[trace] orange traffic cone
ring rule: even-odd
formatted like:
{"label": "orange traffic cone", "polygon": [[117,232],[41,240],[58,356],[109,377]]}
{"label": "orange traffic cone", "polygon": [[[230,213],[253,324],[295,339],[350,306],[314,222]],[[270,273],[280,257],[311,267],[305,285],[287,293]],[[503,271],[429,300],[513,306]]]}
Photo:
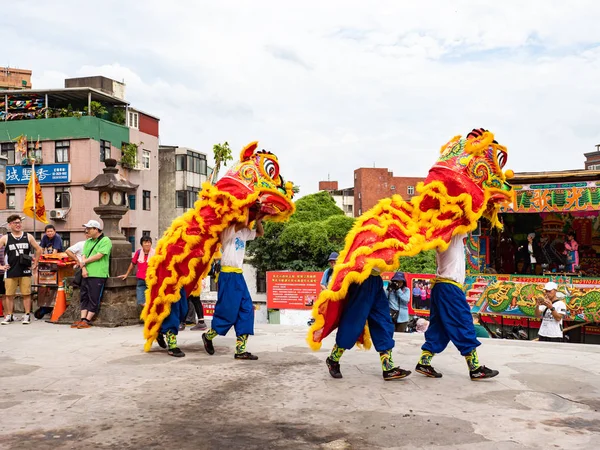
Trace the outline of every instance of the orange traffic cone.
{"label": "orange traffic cone", "polygon": [[66,303],[66,298],[65,294],[64,287],[62,280],[60,280],[56,297],[55,304],[51,318],[49,322],[56,323],[65,311],[67,306]]}

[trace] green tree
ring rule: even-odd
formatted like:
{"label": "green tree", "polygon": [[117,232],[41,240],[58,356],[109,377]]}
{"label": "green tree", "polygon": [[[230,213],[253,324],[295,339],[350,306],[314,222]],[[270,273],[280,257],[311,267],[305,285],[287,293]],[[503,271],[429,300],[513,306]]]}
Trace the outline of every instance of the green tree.
{"label": "green tree", "polygon": [[227,141],[222,144],[215,144],[213,147],[213,154],[215,162],[214,168],[210,176],[209,180],[212,184],[217,181],[218,174],[222,165],[226,165],[228,161],[233,160],[232,152]]}
{"label": "green tree", "polygon": [[420,253],[412,257],[400,257],[400,266],[398,270],[405,272],[423,274],[434,274],[436,271],[436,254],[435,250],[429,250]]}
{"label": "green tree", "polygon": [[326,268],[328,255],[334,251],[339,251],[343,248],[345,237],[353,225],[354,219],[344,215],[343,211],[335,205],[334,200],[328,192],[320,192],[315,194],[308,195],[296,201],[296,212],[288,223],[279,223],[269,222],[265,223],[265,233],[263,237],[249,243],[248,250],[248,256],[252,258],[251,263],[261,272],[277,270],[310,271],[319,271]]}

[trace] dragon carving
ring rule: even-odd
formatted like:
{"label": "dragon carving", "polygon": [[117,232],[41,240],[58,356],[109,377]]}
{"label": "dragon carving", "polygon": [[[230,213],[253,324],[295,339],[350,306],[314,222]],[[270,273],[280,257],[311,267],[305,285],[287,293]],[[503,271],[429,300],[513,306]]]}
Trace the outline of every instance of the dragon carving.
{"label": "dragon carving", "polygon": [[224,229],[236,222],[252,223],[258,211],[255,205],[259,204],[265,220],[282,221],[288,220],[295,210],[293,202],[293,183],[284,181],[279,172],[278,158],[273,154],[265,151],[256,151],[258,143],[253,141],[241,151],[240,161],[215,184],[205,183],[193,208],[174,220],[157,244],[155,255],[150,259],[146,279],[147,285],[145,306],[141,316],[144,321],[145,350],[149,351],[153,341],[157,338],[161,323],[170,314],[171,306],[181,298],[180,290],[184,288],[187,295],[193,293],[202,278],[206,277],[219,246],[221,233]]}
{"label": "dragon carving", "polygon": [[[432,249],[446,250],[453,235],[468,233],[477,227],[477,221],[484,216],[495,226],[501,228],[498,213],[501,205],[511,200],[512,189],[506,180],[513,177],[512,171],[503,171],[507,158],[507,149],[496,142],[491,132],[481,129],[472,131],[467,137],[456,136],[441,148],[441,155],[430,171],[425,181],[417,186],[417,195],[409,201],[404,201],[398,194],[382,200],[359,218],[346,238],[345,246],[337,260],[328,289],[321,292],[313,307],[313,316],[315,321],[309,330],[307,341],[313,350],[319,349],[324,338],[337,328],[350,284],[363,282],[374,270],[381,272],[398,270],[400,256],[412,256],[422,251]],[[369,349],[371,345],[367,325],[357,344]]]}

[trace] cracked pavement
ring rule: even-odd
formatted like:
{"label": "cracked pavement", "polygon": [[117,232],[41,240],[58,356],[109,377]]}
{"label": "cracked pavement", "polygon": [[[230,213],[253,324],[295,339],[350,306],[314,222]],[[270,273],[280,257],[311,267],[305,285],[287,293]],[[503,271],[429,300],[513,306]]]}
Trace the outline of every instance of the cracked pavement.
{"label": "cracked pavement", "polygon": [[[247,449],[421,449],[535,449],[558,448],[597,449],[600,435],[600,346],[484,339],[479,351],[481,362],[501,371],[495,380],[471,382],[464,360],[451,345],[433,360],[435,367],[445,375],[439,381],[415,373],[403,380],[383,382],[378,355],[375,351],[352,350],[345,353],[340,363],[344,378],[336,381],[329,376],[324,361],[334,341],[330,336],[320,352],[312,352],[305,343],[306,328],[275,325],[258,325],[255,336],[249,338],[248,350],[260,356],[258,361],[234,361],[235,335],[215,338],[216,355],[205,354],[200,333],[187,329],[180,333],[179,342],[186,358],[172,358],[155,345],[150,353],[143,353],[142,326],[80,330],[38,321],[26,327],[19,323],[0,327],[0,449],[142,448]],[[394,363],[414,371],[424,335],[395,334]]]}

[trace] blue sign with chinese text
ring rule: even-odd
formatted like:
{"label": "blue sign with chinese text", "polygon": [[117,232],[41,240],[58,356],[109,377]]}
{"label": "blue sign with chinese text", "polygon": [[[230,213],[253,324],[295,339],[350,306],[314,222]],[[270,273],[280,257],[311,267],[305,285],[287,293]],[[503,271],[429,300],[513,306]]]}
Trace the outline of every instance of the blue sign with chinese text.
{"label": "blue sign with chinese text", "polygon": [[[40,184],[61,183],[70,182],[70,173],[69,164],[45,164],[43,165],[35,166],[36,174]],[[10,186],[11,185],[28,184],[30,179],[30,175],[32,167],[28,166],[15,165],[6,167],[6,185]]]}

